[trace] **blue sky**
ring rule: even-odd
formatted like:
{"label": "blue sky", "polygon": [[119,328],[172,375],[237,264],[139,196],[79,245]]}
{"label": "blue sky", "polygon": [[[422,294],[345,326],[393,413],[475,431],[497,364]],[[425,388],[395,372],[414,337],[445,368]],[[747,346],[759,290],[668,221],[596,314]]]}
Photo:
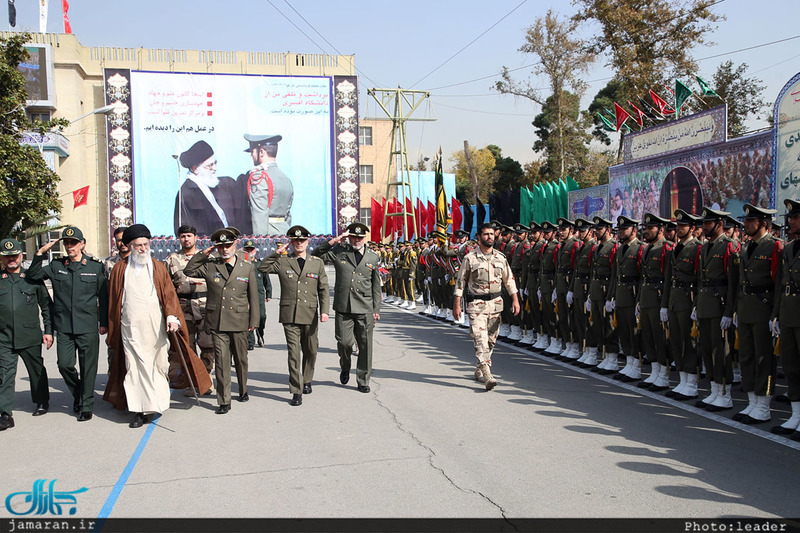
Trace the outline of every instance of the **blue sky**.
{"label": "blue sky", "polygon": [[[361,113],[376,117],[380,112],[364,93],[367,87],[429,89],[437,122],[408,124],[409,160],[415,161],[420,153],[429,156],[441,145],[446,155],[462,149],[464,139],[479,147],[496,143],[506,154],[524,163],[538,157],[531,149],[534,139],[531,122],[540,109],[532,102],[498,94],[490,89],[501,67],[517,68],[533,63],[533,58],[517,51],[527,28],[550,7],[567,17],[575,12],[572,3],[535,0],[499,0],[491,3],[468,0],[381,2],[294,0],[230,0],[226,2],[203,0],[72,0],[69,13],[73,32],[84,46],[109,46],[311,53],[354,54],[360,78]],[[721,61],[747,62],[750,74],[761,78],[767,87],[765,98],[772,103],[783,85],[800,69],[800,38],[739,53],[729,52],[799,35],[792,2],[785,0],[724,0],[712,9],[727,17],[709,38],[717,44],[694,50],[697,59],[726,54],[700,61],[700,75],[708,80]],[[38,1],[17,0],[18,21],[16,29],[38,31]],[[586,78],[589,83],[585,105],[611,75],[601,58]],[[48,32],[61,32],[61,1],[50,0]],[[488,29],[486,33],[444,65],[440,65]],[[592,27],[581,28],[582,37],[591,37]],[[765,122],[751,121],[750,128],[764,127]],[[516,77],[528,76],[529,69],[517,70]],[[281,14],[291,19],[316,45]],[[2,29],[10,29],[4,15]]]}

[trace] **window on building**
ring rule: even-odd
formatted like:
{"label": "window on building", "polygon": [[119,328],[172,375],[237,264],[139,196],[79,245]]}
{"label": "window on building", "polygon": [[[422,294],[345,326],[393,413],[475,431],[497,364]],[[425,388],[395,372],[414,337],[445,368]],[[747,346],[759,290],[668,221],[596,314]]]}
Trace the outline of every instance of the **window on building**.
{"label": "window on building", "polygon": [[368,227],[371,227],[371,208],[360,208],[359,221]]}
{"label": "window on building", "polygon": [[361,184],[369,183],[368,184],[373,183],[373,165],[359,165],[359,180]]}
{"label": "window on building", "polygon": [[372,136],[372,127],[364,126],[359,126],[359,145],[373,145]]}
{"label": "window on building", "polygon": [[38,120],[45,122],[51,120],[51,115],[50,111],[29,111],[28,115],[32,123]]}

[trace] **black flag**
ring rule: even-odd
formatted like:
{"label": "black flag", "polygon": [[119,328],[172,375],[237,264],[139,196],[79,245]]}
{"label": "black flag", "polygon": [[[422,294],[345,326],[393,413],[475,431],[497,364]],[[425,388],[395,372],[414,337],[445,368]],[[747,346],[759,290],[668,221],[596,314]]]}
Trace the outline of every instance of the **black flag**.
{"label": "black flag", "polygon": [[661,120],[664,120],[664,117],[659,114],[654,108],[645,101],[642,97],[638,96],[637,98],[642,106],[642,109],[645,115],[654,123]]}
{"label": "black flag", "polygon": [[16,23],[16,9],[14,4],[15,0],[8,0],[8,18],[10,27],[15,27]]}

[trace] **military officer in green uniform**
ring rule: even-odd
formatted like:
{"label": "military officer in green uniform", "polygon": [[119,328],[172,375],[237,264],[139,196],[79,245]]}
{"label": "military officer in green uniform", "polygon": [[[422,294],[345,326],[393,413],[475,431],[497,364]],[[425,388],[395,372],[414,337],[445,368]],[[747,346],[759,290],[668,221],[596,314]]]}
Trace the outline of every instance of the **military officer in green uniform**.
{"label": "military officer in green uniform", "polygon": [[574,364],[583,364],[587,359],[596,361],[596,342],[588,325],[589,313],[585,305],[588,296],[591,279],[591,264],[597,243],[593,236],[592,223],[584,218],[578,216],[574,222],[578,238],[582,244],[575,258],[575,270],[571,280],[570,287],[566,300],[572,311],[573,329],[573,334],[577,345],[577,349],[570,358]]}
{"label": "military officer in green uniform", "polygon": [[528,253],[527,269],[523,270],[524,274],[525,292],[531,311],[531,317],[536,335],[536,342],[529,348],[533,351],[540,351],[545,349],[549,346],[550,338],[550,331],[544,326],[543,307],[540,296],[540,286],[542,259],[544,250],[549,240],[552,236],[552,231],[546,230],[543,223],[534,227],[540,231],[532,231],[535,239]]}
{"label": "military officer in green uniform", "polygon": [[[240,402],[248,401],[247,381],[248,373],[247,334],[259,325],[259,306],[255,267],[240,254],[236,254],[236,243],[239,233],[235,228],[224,228],[214,232],[211,237],[213,245],[192,256],[184,271],[185,276],[205,279],[207,287],[206,322],[211,331],[214,346],[218,404],[217,414],[227,414],[231,406],[231,357],[236,368]],[[210,257],[215,248],[218,256]]]}
{"label": "military officer in green uniform", "polygon": [[703,207],[703,231],[707,241],[701,249],[698,274],[698,291],[693,318],[698,321],[699,347],[710,381],[711,393],[705,398],[697,402],[696,406],[705,408],[710,411],[717,411],[733,408],[730,390],[733,375],[731,361],[725,351],[725,334],[732,324],[733,315],[735,311],[735,299],[739,277],[739,245],[724,234],[724,218],[728,213]]}
{"label": "military officer in green uniform", "polygon": [[548,353],[560,353],[561,341],[558,337],[558,332],[553,295],[555,288],[556,256],[558,251],[559,242],[555,235],[556,228],[550,221],[543,221],[542,226],[547,242],[541,253],[541,261],[539,277],[539,287],[536,292],[542,306],[542,318],[543,328],[549,339],[549,344],[539,350]]}
{"label": "military officer in green uniform", "polygon": [[[99,335],[105,335],[108,330],[108,287],[102,263],[84,253],[85,240],[80,229],[71,225],[63,230],[61,238],[45,244],[37,251],[27,272],[28,279],[34,281],[51,280],[54,300],[51,318],[56,336],[58,368],[73,399],[73,411],[79,414],[78,421],[91,420],[94,403],[94,388],[97,371],[99,347]],[[45,256],[58,241],[62,240],[67,256],[52,261],[46,266],[41,265]],[[76,350],[80,373],[76,368]]]}
{"label": "military officer in green uniform", "polygon": [[291,224],[291,210],[294,194],[292,182],[277,165],[276,160],[278,144],[282,139],[282,135],[257,135],[245,134],[244,137],[249,146],[244,151],[250,154],[253,160],[254,166],[251,170],[237,178],[237,184],[242,189],[249,204],[253,235],[284,235]]}
{"label": "military officer in green uniform", "polygon": [[328,321],[329,301],[328,282],[324,263],[320,258],[306,255],[310,232],[302,226],[296,225],[289,229],[287,235],[291,241],[292,255],[287,255],[288,244],[280,244],[275,252],[263,260],[258,267],[258,272],[266,274],[277,274],[281,287],[279,322],[283,325],[288,352],[289,385],[292,398],[290,402],[292,406],[302,405],[302,394],[312,394],[312,385],[318,346],[318,323]]}
{"label": "military officer in green uniform", "polygon": [[639,266],[642,243],[637,237],[637,229],[639,221],[620,215],[617,220],[618,235],[621,245],[616,254],[606,300],[606,313],[616,313],[618,335],[621,348],[626,358],[626,364],[614,378],[627,382],[638,381],[641,377],[641,361],[637,356],[639,352],[639,342],[636,334],[637,324],[635,313],[637,292],[640,280],[640,273]]}
{"label": "military officer in green uniform", "polygon": [[[258,289],[260,314],[259,325],[255,330],[248,332],[248,351],[253,350],[257,342],[259,347],[263,347],[264,342],[263,338],[266,321],[266,304],[272,297],[272,287],[269,275],[261,273],[257,269],[256,278]],[[242,247],[245,254],[245,259],[258,267],[259,263],[257,256],[256,242],[251,238],[244,240]]]}
{"label": "military officer in green uniform", "polygon": [[[541,239],[541,226],[534,221],[530,220],[528,238],[521,254],[520,269],[520,278],[518,282],[519,297],[522,317],[521,321],[526,333],[518,344],[532,349],[537,340],[537,335],[539,334],[540,322],[538,303],[538,298],[535,303],[536,309],[531,299],[531,295],[528,289],[528,281],[530,277],[531,262],[533,258],[532,251],[537,245]],[[533,265],[537,270],[536,276],[538,279],[539,260]]]}
{"label": "military officer in green uniform", "polygon": [[679,400],[697,398],[698,370],[697,351],[691,336],[692,328],[691,315],[697,292],[697,270],[701,243],[693,236],[693,229],[698,217],[678,208],[674,213],[676,220],[676,232],[677,242],[670,260],[666,266],[663,301],[660,313],[663,322],[665,311],[669,330],[671,355],[679,375],[679,384],[665,395]]}
{"label": "military officer in green uniform", "polygon": [[[369,382],[372,368],[372,341],[374,325],[380,319],[380,284],[377,255],[365,246],[368,229],[363,223],[355,222],[347,227],[345,233],[321,244],[312,254],[332,262],[336,270],[336,281],[334,290],[335,330],[341,370],[340,381],[343,385],[349,382],[353,344],[357,344],[358,350],[357,373],[357,389],[364,394],[370,392]],[[346,237],[350,243],[341,244]]]}
{"label": "military officer in green uniform", "polygon": [[574,234],[574,224],[564,217],[557,219],[559,236],[561,242],[556,257],[555,294],[557,305],[557,319],[562,339],[565,344],[564,350],[557,354],[564,360],[576,360],[580,357],[579,348],[573,337],[573,328],[571,312],[571,303],[566,300],[569,292],[575,266],[575,260],[581,247],[582,243]]}
{"label": "military officer in green uniform", "polygon": [[783,243],[772,235],[771,226],[776,210],[759,208],[751,204],[744,204],[744,231],[750,239],[740,254],[739,285],[736,308],[739,338],[739,357],[742,390],[748,394],[748,406],[733,418],[748,424],[762,423],[771,420],[770,405],[775,377],[775,357],[769,321],[774,309],[776,287],[781,287]]}
{"label": "military officer in green uniform", "polygon": [[[13,413],[14,391],[18,357],[22,359],[28,372],[32,400],[36,405],[32,416],[39,416],[47,413],[49,406],[49,394],[47,374],[41,352],[43,343],[49,349],[53,343],[50,310],[51,300],[43,283],[29,280],[22,268],[22,245],[16,240],[9,237],[0,241],[0,310],[0,431],[14,426]],[[39,326],[39,315],[41,311],[44,335]]]}
{"label": "military officer in green uniform", "polygon": [[[592,255],[591,266],[591,281],[586,306],[592,317],[592,330],[598,348],[594,358],[590,356],[583,361],[582,366],[587,367],[604,374],[610,374],[618,372],[618,357],[619,345],[616,331],[611,322],[612,313],[605,312],[605,306],[618,244],[612,234],[613,222],[596,215],[593,219],[595,234],[598,244]],[[601,360],[598,365],[598,355]]]}
{"label": "military officer in green uniform", "polygon": [[671,261],[673,245],[664,238],[664,230],[669,221],[652,213],[645,213],[643,220],[644,229],[643,234],[644,241],[647,243],[643,249],[640,268],[641,278],[637,300],[637,312],[641,326],[641,335],[642,349],[651,362],[651,374],[639,386],[653,391],[662,391],[668,389],[670,365],[668,361],[667,339],[664,324],[668,322],[668,316],[662,313],[666,265]]}
{"label": "military officer in green uniform", "polygon": [[793,440],[800,441],[800,311],[800,239],[800,201],[785,199],[787,227],[788,234],[795,239],[784,247],[783,256],[781,285],[776,288],[776,301],[771,317],[770,326],[773,336],[778,336],[781,343],[781,357],[783,370],[788,383],[788,396],[791,408],[791,415],[783,424],[777,425],[771,429],[772,433],[782,435],[790,435]]}

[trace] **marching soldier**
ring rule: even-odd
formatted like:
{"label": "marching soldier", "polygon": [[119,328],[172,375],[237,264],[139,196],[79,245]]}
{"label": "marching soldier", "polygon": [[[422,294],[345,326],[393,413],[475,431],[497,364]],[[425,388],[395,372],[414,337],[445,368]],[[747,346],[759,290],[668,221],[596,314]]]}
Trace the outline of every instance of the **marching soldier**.
{"label": "marching soldier", "polygon": [[426,286],[427,278],[428,274],[426,253],[428,246],[428,240],[421,238],[417,238],[416,242],[417,254],[417,260],[415,266],[415,275],[414,279],[415,287],[415,294],[418,295],[416,303],[422,302],[423,306],[423,310],[419,314],[424,314],[429,302]]}
{"label": "marching soldier", "polygon": [[586,308],[585,302],[589,296],[589,287],[591,280],[591,264],[597,243],[593,237],[592,223],[584,218],[578,217],[575,222],[578,238],[582,244],[575,259],[575,269],[567,296],[567,302],[572,308],[573,332],[578,349],[573,355],[572,359],[574,364],[582,364],[588,359],[596,361],[597,345],[591,330],[588,326],[589,312]]}
{"label": "marching soldier", "polygon": [[619,344],[616,331],[611,322],[612,313],[606,311],[605,307],[618,248],[618,243],[613,237],[612,232],[613,222],[596,215],[593,220],[598,244],[591,261],[591,282],[586,306],[590,308],[593,320],[592,327],[599,351],[602,345],[604,356],[602,361],[597,365],[597,357],[587,357],[583,363],[583,367],[593,367],[603,374],[613,374],[619,370],[618,356]]}
{"label": "marching soldier", "polygon": [[[539,301],[537,296],[539,271],[540,267],[540,255],[536,255],[535,249],[539,246],[542,239],[541,226],[532,220],[529,225],[529,237],[522,255],[521,266],[521,279],[518,287],[523,298],[521,303],[522,322],[528,333],[521,339],[520,344],[532,349],[539,339],[541,323],[541,311],[539,307]],[[535,285],[531,294],[530,285]]]}
{"label": "marching soldier", "polygon": [[558,218],[560,245],[559,250],[556,255],[556,279],[554,295],[557,302],[557,321],[565,346],[563,351],[554,355],[559,355],[563,360],[572,359],[577,360],[580,356],[579,347],[572,337],[573,327],[570,310],[571,305],[567,300],[567,296],[573,275],[574,275],[575,261],[582,244],[573,234],[574,224],[566,218]]}
{"label": "marching soldier", "polygon": [[561,341],[558,337],[558,332],[553,295],[555,291],[556,260],[559,247],[559,243],[555,235],[556,227],[548,221],[543,221],[542,226],[547,242],[541,253],[541,260],[539,286],[537,294],[542,306],[542,319],[545,331],[549,338],[549,344],[542,351],[549,354],[558,354],[561,350]]}
{"label": "marching soldier", "polygon": [[718,411],[729,409],[733,406],[730,394],[730,387],[733,375],[731,361],[725,352],[725,334],[732,324],[732,319],[735,309],[735,299],[739,275],[739,246],[723,232],[724,218],[728,213],[703,207],[703,231],[708,241],[701,250],[698,277],[698,294],[693,318],[698,322],[700,352],[710,379],[711,393],[705,398],[697,402],[696,406],[705,408],[710,411]]}
{"label": "marching soldier", "polygon": [[260,314],[259,325],[255,330],[248,332],[248,351],[252,351],[257,343],[259,347],[263,347],[264,341],[264,331],[266,323],[266,304],[272,297],[272,287],[269,275],[259,272],[257,268],[259,263],[255,241],[249,237],[243,243],[242,247],[245,253],[245,260],[253,263],[256,268],[256,280],[258,288]]}
{"label": "marching soldier", "polygon": [[[531,229],[520,223],[516,223],[513,227],[515,234],[515,243],[511,251],[511,259],[509,263],[518,289],[522,289],[525,287],[521,284],[522,272],[522,259],[524,254],[530,247],[528,240],[528,235]],[[511,317],[511,332],[506,341],[518,343],[523,337],[523,320],[524,312],[521,310],[519,314]],[[522,303],[520,307],[525,307]]]}
{"label": "marching soldier", "polygon": [[[68,389],[74,398],[73,411],[78,414],[78,422],[91,420],[94,402],[94,388],[97,371],[99,348],[99,336],[108,333],[108,286],[102,263],[84,253],[85,240],[79,228],[71,226],[64,229],[61,237],[67,256],[52,261],[46,266],[41,266],[45,256],[59,240],[54,240],[42,246],[37,252],[26,274],[30,281],[51,280],[54,303],[52,316],[53,330],[57,332],[56,338],[58,367]],[[76,370],[76,350],[80,370]]]}
{"label": "marching soldier", "polygon": [[621,348],[626,358],[626,365],[613,377],[625,382],[637,381],[641,379],[641,361],[637,356],[639,352],[639,342],[636,334],[637,326],[635,313],[637,290],[640,280],[640,274],[639,265],[641,261],[642,243],[637,237],[637,228],[640,222],[621,215],[617,220],[618,233],[621,245],[615,256],[612,273],[611,280],[606,297],[606,313],[616,313],[617,329]]}
{"label": "marching soldier", "polygon": [[739,285],[736,309],[739,338],[739,357],[742,390],[748,394],[748,406],[732,418],[747,424],[763,423],[771,420],[770,405],[775,377],[775,357],[769,320],[775,306],[775,287],[781,287],[783,244],[771,234],[772,217],[777,212],[772,209],[763,209],[750,204],[744,204],[744,230],[750,240],[740,254]]}
{"label": "marching soldier", "polygon": [[532,232],[535,240],[528,253],[529,258],[525,275],[525,291],[531,311],[531,317],[536,335],[536,341],[530,349],[536,351],[544,350],[549,346],[550,338],[550,331],[545,327],[541,300],[539,296],[542,260],[544,250],[552,233],[545,230],[544,224],[531,223],[537,229]]}
{"label": "marching soldier", "polygon": [[678,400],[689,400],[697,397],[698,371],[697,351],[691,336],[692,328],[691,316],[697,292],[697,273],[701,243],[693,236],[693,228],[699,218],[692,215],[678,208],[674,213],[676,220],[676,236],[678,240],[666,268],[663,301],[661,312],[662,322],[666,311],[670,336],[670,347],[672,358],[679,373],[679,384],[665,395]]}
{"label": "marching soldier", "polygon": [[[499,338],[504,339],[511,335],[511,328],[513,320],[513,316],[510,312],[510,305],[511,299],[504,285],[501,290],[503,301],[503,307],[501,311],[501,324],[498,335]],[[503,225],[501,228],[501,241],[499,250],[503,253],[510,267],[512,257],[513,249],[515,242],[514,238],[515,234],[513,227]]]}
{"label": "marching soldier", "polygon": [[637,298],[637,313],[641,326],[642,348],[651,362],[651,374],[639,386],[654,391],[662,391],[669,388],[669,377],[670,365],[668,359],[668,349],[664,326],[668,321],[668,316],[662,312],[665,275],[666,265],[671,262],[672,246],[663,236],[663,231],[669,221],[651,213],[645,213],[643,239],[647,243],[643,248],[640,270],[641,274],[641,281]]}
{"label": "marching soldier", "polygon": [[777,288],[776,300],[770,323],[772,334],[780,338],[782,367],[788,383],[788,393],[791,409],[791,416],[783,424],[775,426],[771,429],[772,433],[782,435],[791,435],[792,440],[800,441],[800,314],[798,310],[800,306],[800,202],[786,199],[785,203],[788,234],[795,239],[784,247],[781,284]]}
{"label": "marching soldier", "polygon": [[[205,323],[207,289],[205,280],[201,278],[188,278],[183,271],[189,261],[197,252],[196,244],[197,240],[196,229],[189,225],[183,225],[179,227],[177,236],[181,245],[181,250],[171,254],[166,258],[165,262],[177,292],[188,330],[189,340],[189,346],[198,353],[210,377],[214,366],[214,348],[211,335]],[[194,396],[194,391],[190,388],[183,392],[187,396]],[[199,394],[213,394],[213,387],[208,391],[198,391]]]}
{"label": "marching soldier", "polygon": [[293,252],[292,256],[287,255],[288,244],[281,244],[276,251],[261,262],[258,267],[258,272],[266,274],[277,274],[281,285],[281,300],[279,322],[283,324],[288,352],[289,385],[292,398],[289,405],[296,406],[302,405],[302,394],[312,394],[312,383],[318,346],[318,323],[328,321],[329,301],[328,282],[324,263],[320,258],[306,255],[310,232],[302,226],[294,226],[286,233],[290,239]]}
{"label": "marching soldier", "polygon": [[[18,357],[22,359],[28,372],[32,400],[36,405],[32,416],[39,416],[47,413],[49,408],[49,397],[48,378],[41,352],[43,343],[48,349],[54,344],[50,316],[51,299],[43,283],[30,280],[22,269],[22,247],[18,240],[7,238],[0,241],[0,331],[0,431],[14,427],[13,411],[15,383]],[[44,335],[39,327],[39,315],[41,311]]]}

